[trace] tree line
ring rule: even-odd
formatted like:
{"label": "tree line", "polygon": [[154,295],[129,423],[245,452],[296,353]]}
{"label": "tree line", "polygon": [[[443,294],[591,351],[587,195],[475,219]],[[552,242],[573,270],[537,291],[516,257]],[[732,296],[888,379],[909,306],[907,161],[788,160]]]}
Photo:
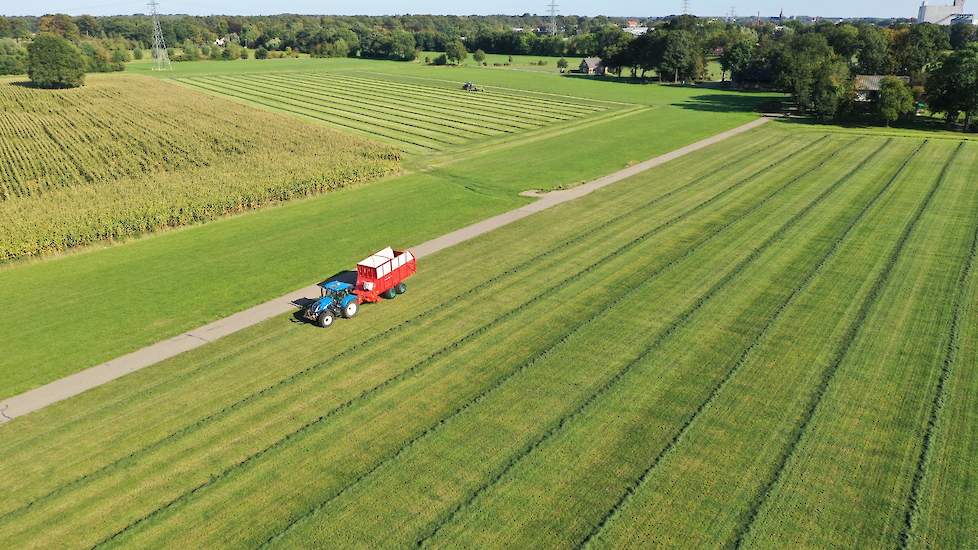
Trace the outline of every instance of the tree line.
{"label": "tree line", "polygon": [[[850,22],[807,25],[796,21],[752,21],[748,24],[689,16],[640,21],[651,30],[638,38],[623,30],[623,18],[560,16],[557,21],[558,35],[550,35],[547,17],[525,14],[521,16],[391,16],[365,17],[289,15],[263,16],[163,16],[161,24],[173,60],[238,59],[254,49],[256,58],[292,56],[302,53],[323,57],[359,57],[413,61],[421,50],[445,52],[434,63],[459,61],[470,53],[578,57],[601,56],[608,71],[643,79],[651,73],[662,81],[685,82],[707,79],[708,60],[719,60],[724,78],[739,87],[779,90],[791,94],[798,108],[823,120],[871,115],[887,122],[911,115],[918,102],[926,102],[931,110],[945,114],[950,124],[962,119],[968,128],[976,114],[974,77],[976,31],[973,25],[942,26],[901,22]],[[0,72],[22,72],[27,59],[22,41],[40,33],[61,36],[81,50],[88,71],[118,70],[133,51],[137,56],[152,43],[152,21],[145,15],[107,17],[48,15],[40,17],[0,17]],[[886,80],[868,114],[853,85],[856,74],[897,76]]]}

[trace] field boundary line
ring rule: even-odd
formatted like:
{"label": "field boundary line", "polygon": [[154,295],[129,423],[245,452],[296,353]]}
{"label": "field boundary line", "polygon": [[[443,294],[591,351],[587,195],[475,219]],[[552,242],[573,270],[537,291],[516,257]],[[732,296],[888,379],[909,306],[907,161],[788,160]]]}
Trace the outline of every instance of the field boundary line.
{"label": "field boundary line", "polygon": [[[406,319],[386,329],[375,338],[358,342],[331,357],[288,375],[183,427],[153,442],[74,479],[70,480],[18,507],[0,515],[1,522],[39,503],[128,462],[140,455],[156,449],[170,441],[192,432],[204,425],[240,408],[264,395],[375,343],[383,341],[387,337],[434,313],[474,292],[489,288],[508,277],[517,274],[525,268],[570,246],[575,245],[596,232],[611,227],[626,218],[701,184],[718,173],[715,169],[707,169],[687,183],[650,199],[611,218],[596,227],[590,226],[567,239],[563,239],[545,251],[519,263],[452,297],[412,317]],[[266,341],[259,339],[201,366],[207,368],[233,358]],[[746,160],[750,160],[763,152],[762,147],[751,149],[746,157],[724,167],[728,168]],[[771,168],[769,166],[753,173],[748,177],[754,177]],[[809,146],[819,141],[814,139]],[[791,154],[800,152],[802,148]]]}
{"label": "field boundary line", "polygon": [[[276,316],[294,311],[296,301],[319,292],[314,284],[173,337],[4,400],[0,406],[7,405],[7,418],[16,418],[76,395],[244,329]],[[435,238],[414,247],[415,255],[421,258],[477,237],[537,213],[588,195],[596,191],[758,127],[768,122],[769,118],[760,118],[746,124],[683,147],[568,190],[549,193],[539,200]]]}
{"label": "field boundary line", "polygon": [[[394,452],[378,461],[370,468],[356,477],[344,487],[308,510],[268,539],[262,545],[267,545],[306,518],[313,515],[389,462],[395,460],[409,450],[417,441],[434,432],[501,387],[509,380],[521,373],[564,343],[580,330],[595,320],[601,318],[616,307],[628,296],[693,254],[703,246],[738,222],[755,212],[772,198],[826,163],[840,152],[841,147],[815,167],[792,178],[769,193],[765,197],[736,217],[719,226],[683,253],[655,270],[637,285],[632,285],[626,293],[620,295],[597,314],[585,319],[548,348],[522,363],[455,410],[409,440]],[[747,177],[744,181],[752,179],[755,175]]]}
{"label": "field boundary line", "polygon": [[[729,546],[738,549],[742,547],[765,503],[780,481],[782,475],[804,436],[835,376],[859,336],[866,321],[890,279],[891,275],[904,251],[905,246],[915,231],[919,222],[946,178],[950,167],[962,147],[963,141],[945,163],[934,184],[917,207],[912,217],[899,236],[884,265],[848,327],[832,360],[823,373],[806,409],[802,411],[802,417],[792,434],[770,477],[752,501],[744,521],[738,528]],[[901,167],[901,174],[915,157],[909,157]]]}
{"label": "field boundary line", "polygon": [[931,407],[921,449],[915,469],[910,490],[907,497],[904,520],[899,537],[899,548],[904,549],[909,547],[919,509],[919,497],[926,477],[932,451],[933,438],[946,402],[946,385],[951,375],[958,353],[962,309],[968,290],[968,284],[978,252],[978,223],[977,221],[969,252],[969,254],[957,281],[958,291],[955,297],[949,329],[949,334],[940,374]]}
{"label": "field boundary line", "polygon": [[[402,371],[365,390],[314,419],[310,420],[266,447],[223,469],[219,474],[211,475],[208,479],[148,513],[96,544],[93,548],[100,547],[184,501],[214,484],[221,481],[265,455],[299,437],[304,436],[307,431],[389,386],[405,379],[418,372],[440,357],[450,353],[472,339],[485,333],[521,312],[528,306],[550,295],[556,290],[594,270],[613,258],[680,222],[695,212],[711,204],[798,153],[821,143],[824,138],[809,143],[778,161],[742,179],[692,208],[656,226],[572,275],[549,287],[532,298],[522,303],[520,308],[510,309],[460,338],[448,344]],[[749,209],[739,217],[719,227],[698,243],[660,268],[656,274],[663,272],[690,255],[701,246],[758,208],[760,203]],[[777,188],[765,198],[763,203],[805,176],[800,175]],[[840,147],[833,155],[839,154]],[[819,166],[827,163],[827,158]]]}
{"label": "field boundary line", "polygon": [[[619,513],[645,484],[661,462],[682,440],[685,435],[703,412],[708,409],[723,390],[734,378],[760,343],[764,340],[770,330],[795,301],[819,275],[824,267],[836,254],[851,233],[892,186],[900,172],[898,170],[856,215],[814,267],[778,306],[774,313],[719,381],[714,386],[706,398],[681,425],[666,445],[653,459],[649,465],[636,480],[629,485],[615,504],[600,520],[577,546],[579,548],[589,547],[591,542]],[[893,139],[889,138],[881,146],[839,181],[836,185],[846,182],[881,152]]]}

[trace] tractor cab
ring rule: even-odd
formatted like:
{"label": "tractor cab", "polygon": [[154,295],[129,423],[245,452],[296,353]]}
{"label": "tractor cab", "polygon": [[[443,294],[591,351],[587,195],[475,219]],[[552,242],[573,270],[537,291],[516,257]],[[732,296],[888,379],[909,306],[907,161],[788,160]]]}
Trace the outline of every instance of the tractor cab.
{"label": "tractor cab", "polygon": [[348,283],[340,281],[328,281],[320,284],[321,290],[321,297],[328,297],[341,298],[348,294],[353,290],[354,286]]}
{"label": "tractor cab", "polygon": [[329,281],[320,284],[321,292],[321,297],[306,308],[304,315],[307,319],[314,322],[324,328],[332,325],[336,317],[352,318],[358,312],[359,306],[358,296],[353,293],[354,285],[339,281]]}

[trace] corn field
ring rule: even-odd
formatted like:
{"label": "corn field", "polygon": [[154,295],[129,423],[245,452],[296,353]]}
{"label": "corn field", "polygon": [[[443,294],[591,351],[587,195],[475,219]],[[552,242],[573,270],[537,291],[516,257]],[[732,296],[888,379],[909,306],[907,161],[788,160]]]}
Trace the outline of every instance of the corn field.
{"label": "corn field", "polygon": [[87,87],[71,90],[36,90],[9,79],[0,82],[0,261],[45,254],[110,239],[118,239],[162,229],[201,222],[275,202],[370,181],[397,170],[399,154],[395,149],[297,120],[245,107],[154,79],[128,76],[92,77]]}

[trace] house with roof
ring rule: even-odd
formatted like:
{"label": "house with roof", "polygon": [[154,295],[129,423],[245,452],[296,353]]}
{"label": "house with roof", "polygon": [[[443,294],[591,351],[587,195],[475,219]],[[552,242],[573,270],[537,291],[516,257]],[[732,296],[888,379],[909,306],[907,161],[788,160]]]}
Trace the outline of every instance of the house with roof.
{"label": "house with roof", "polygon": [[601,58],[597,57],[589,57],[582,60],[578,72],[582,74],[589,75],[603,76],[606,71]]}
{"label": "house with roof", "polygon": [[855,90],[857,102],[867,103],[876,101],[879,97],[881,81],[885,78],[897,78],[909,85],[910,81],[909,77],[903,76],[879,75],[858,75],[854,78],[853,85]]}

